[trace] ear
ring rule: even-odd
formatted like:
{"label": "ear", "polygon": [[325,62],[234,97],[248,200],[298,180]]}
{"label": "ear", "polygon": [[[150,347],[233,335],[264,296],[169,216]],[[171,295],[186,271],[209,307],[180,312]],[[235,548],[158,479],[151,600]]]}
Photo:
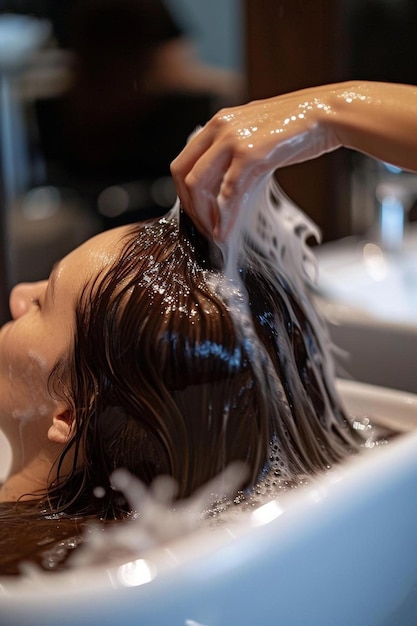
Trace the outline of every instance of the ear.
{"label": "ear", "polygon": [[69,441],[73,434],[75,429],[75,421],[73,413],[68,409],[66,409],[61,412],[57,412],[53,417],[52,424],[48,431],[48,439],[52,442],[61,444],[65,444]]}

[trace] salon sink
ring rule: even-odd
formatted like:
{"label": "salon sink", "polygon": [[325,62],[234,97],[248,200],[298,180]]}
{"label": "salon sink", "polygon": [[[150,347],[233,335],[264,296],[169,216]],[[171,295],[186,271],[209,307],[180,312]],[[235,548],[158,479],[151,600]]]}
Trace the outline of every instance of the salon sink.
{"label": "salon sink", "polygon": [[407,231],[402,250],[395,252],[384,252],[378,244],[368,241],[355,238],[349,238],[323,245],[317,248],[319,260],[319,283],[322,293],[330,298],[352,306],[371,316],[375,319],[403,324],[417,325],[417,231],[415,229]]}
{"label": "salon sink", "polygon": [[370,450],[309,484],[213,528],[195,530],[182,538],[151,549],[128,563],[107,563],[59,573],[34,574],[18,579],[0,577],[0,623],[18,626],[54,626],[58,622],[63,626],[86,626],[92,623],[154,626],[164,624],[217,626],[277,623],[293,626],[311,624],[347,626],[404,626],[417,624],[417,533],[417,500],[414,495],[417,478],[417,433],[409,430],[417,427],[417,395],[339,380],[339,387],[348,411],[358,416],[373,416],[376,423],[395,422],[405,433],[390,443]]}
{"label": "salon sink", "polygon": [[416,366],[417,362],[417,229],[410,228],[406,231],[401,251],[386,253],[375,243],[357,238],[348,238],[319,246],[316,250],[319,262],[318,285],[318,305],[329,322],[331,339],[342,352],[338,359],[341,368],[340,373],[365,382],[416,392],[417,386]]}

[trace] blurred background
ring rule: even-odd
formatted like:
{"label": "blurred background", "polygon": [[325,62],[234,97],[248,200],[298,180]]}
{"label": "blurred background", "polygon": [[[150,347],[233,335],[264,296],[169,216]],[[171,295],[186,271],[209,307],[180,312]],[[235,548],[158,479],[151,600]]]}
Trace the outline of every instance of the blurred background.
{"label": "blurred background", "polygon": [[5,0],[0,2],[0,241],[1,321],[8,318],[7,294],[13,284],[22,280],[38,280],[48,276],[52,263],[99,230],[165,213],[176,200],[168,164],[184,146],[189,135],[223,106],[237,104],[247,99],[243,49],[241,7],[238,1],[216,0],[208,4],[202,1],[164,0]]}
{"label": "blurred background", "polygon": [[[7,293],[15,281],[43,279],[55,260],[99,230],[164,213],[173,203],[175,196],[168,165],[184,145],[190,133],[221,107],[324,83],[352,79],[417,83],[417,50],[415,44],[417,3],[412,0],[121,0],[0,0],[0,278],[1,282],[0,321],[8,318]],[[416,219],[417,178],[344,149],[316,160],[281,170],[277,176],[288,195],[321,226],[325,243],[339,242],[347,237],[366,237],[398,251],[404,234],[404,223]]]}

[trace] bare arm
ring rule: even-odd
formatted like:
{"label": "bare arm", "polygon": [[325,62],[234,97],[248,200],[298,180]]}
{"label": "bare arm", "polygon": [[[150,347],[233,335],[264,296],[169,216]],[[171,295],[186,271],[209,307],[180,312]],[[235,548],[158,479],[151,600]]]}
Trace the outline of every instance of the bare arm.
{"label": "bare arm", "polygon": [[246,195],[260,178],[280,167],[311,159],[343,146],[360,151],[403,168],[417,171],[417,87],[405,85],[367,82],[350,82],[311,88],[223,110],[210,120],[172,163],[171,168],[182,204],[201,230],[220,239],[226,238],[239,211],[245,203]]}

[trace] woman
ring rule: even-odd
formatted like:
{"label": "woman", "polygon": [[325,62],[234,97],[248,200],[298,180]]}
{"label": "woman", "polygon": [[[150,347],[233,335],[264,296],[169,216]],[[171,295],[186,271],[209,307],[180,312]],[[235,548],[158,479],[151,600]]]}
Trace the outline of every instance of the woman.
{"label": "woman", "polygon": [[[350,115],[350,104],[359,111],[364,94],[349,87],[324,87],[229,111],[207,125],[172,166],[183,202],[207,237],[202,236],[177,208],[162,219],[102,233],[58,263],[48,282],[17,286],[10,296],[13,320],[0,331],[0,422],[15,451],[13,469],[0,494],[3,502],[28,501],[22,519],[59,520],[60,533],[64,533],[63,515],[113,519],[130,514],[124,496],[112,488],[111,475],[116,468],[124,467],[148,485],[158,474],[170,474],[178,484],[178,497],[185,497],[235,460],[242,460],[248,469],[240,488],[252,487],[265,473],[286,481],[323,470],[358,449],[362,443],[345,418],[333,385],[333,370],[322,329],[309,303],[303,273],[304,239],[311,232],[310,225],[272,187],[258,216],[274,247],[271,254],[250,229],[241,228],[241,249],[235,260],[240,289],[223,282],[224,265],[220,250],[212,241],[211,232],[218,238],[227,235],[215,199],[220,189],[225,198],[232,188],[245,208],[245,195],[275,165],[311,156],[338,143],[323,121],[333,110],[322,113],[324,107],[334,107],[334,124],[346,143],[412,168],[415,156],[407,129],[413,128],[413,87],[366,86],[367,92],[386,94],[389,106],[370,96],[363,113],[369,127]],[[387,129],[389,149],[384,147],[381,119],[395,119],[397,100],[392,94],[405,96],[398,135]],[[369,128],[370,109],[381,114],[373,132]],[[237,213],[232,202],[228,229]],[[300,153],[300,136],[308,149]],[[199,181],[198,172],[205,172],[204,185]],[[317,136],[327,139],[317,149]],[[48,529],[49,543],[57,536]],[[261,210],[273,206],[271,216]]]}
{"label": "woman", "polygon": [[171,168],[182,205],[202,232],[212,235],[218,240],[225,240],[232,229],[237,215],[246,210],[248,193],[260,178],[281,167],[312,159],[342,146],[357,150],[407,170],[417,171],[417,86],[361,81],[343,83],[314,87],[224,110],[210,120],[172,163]]}
{"label": "woman", "polygon": [[[178,498],[186,497],[238,459],[248,468],[239,488],[252,487],[265,473],[290,481],[325,469],[358,449],[361,442],[346,420],[333,387],[333,379],[319,327],[285,270],[272,279],[271,266],[249,241],[238,266],[248,293],[249,315],[242,332],[236,325],[222,287],[221,261],[217,252],[176,207],[164,218],[101,233],[63,259],[52,272],[48,281],[17,286],[11,293],[10,303],[13,319],[0,330],[0,423],[12,446],[15,455],[12,471],[0,492],[4,506],[2,527],[6,550],[0,536],[0,573],[16,571],[16,562],[8,563],[11,541],[27,557],[31,551],[39,552],[63,537],[77,535],[82,518],[119,519],[131,512],[124,496],[112,487],[111,476],[115,469],[123,466],[147,485],[160,474],[172,475],[178,486]],[[35,529],[28,533],[28,518]],[[27,546],[34,536],[38,545]],[[19,503],[10,510],[9,502]]]}
{"label": "woman", "polygon": [[[326,380],[319,329],[310,328],[311,320],[300,296],[283,277],[274,286],[255,251],[241,262],[255,332],[249,346],[247,336],[242,338],[214,281],[220,272],[206,240],[198,234],[184,215],[179,225],[176,208],[163,219],[100,234],[59,262],[46,282],[16,286],[10,298],[13,319],[0,332],[1,376],[1,424],[15,451],[13,471],[0,492],[3,502],[46,497],[52,510],[118,517],[127,508],[111,487],[111,473],[118,467],[126,467],[148,485],[158,474],[170,474],[178,483],[179,497],[186,497],[236,459],[244,460],[249,470],[248,484],[252,485],[267,466],[269,441],[279,439],[286,476],[323,469],[355,448],[355,439],[346,424],[332,388],[332,380]],[[263,349],[262,359],[272,362],[273,374],[263,375],[257,369],[255,346],[258,336]],[[325,408],[330,401],[340,429],[333,443],[334,424],[324,426]],[[280,405],[272,406],[272,396],[281,397]],[[302,428],[312,436],[304,441]],[[299,426],[292,425],[298,413]]]}

